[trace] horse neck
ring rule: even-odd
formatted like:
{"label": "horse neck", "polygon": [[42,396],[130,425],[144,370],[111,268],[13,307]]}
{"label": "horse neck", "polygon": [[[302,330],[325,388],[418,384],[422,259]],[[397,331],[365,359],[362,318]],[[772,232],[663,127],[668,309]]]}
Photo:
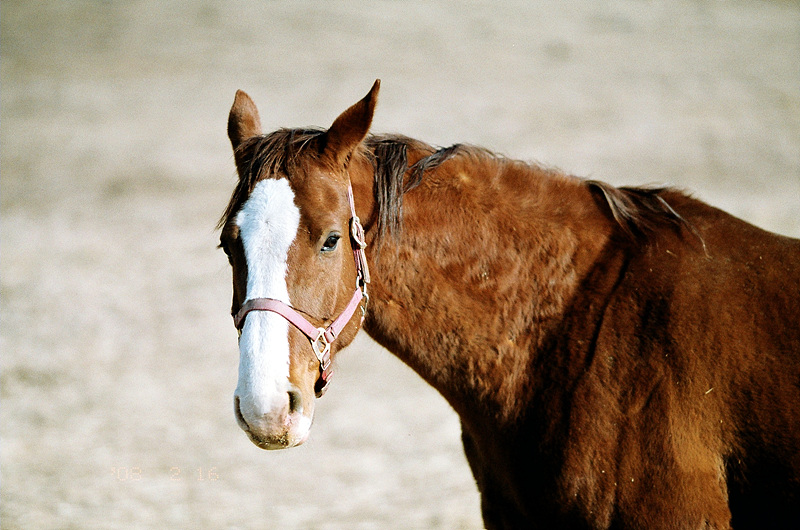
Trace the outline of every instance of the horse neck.
{"label": "horse neck", "polygon": [[[497,418],[512,420],[522,397],[533,390],[533,366],[545,338],[557,324],[580,279],[606,241],[608,223],[595,206],[588,190],[577,180],[519,163],[476,154],[459,156],[426,175],[421,185],[404,195],[402,233],[397,237],[385,237],[376,253],[373,233],[373,250],[369,253],[372,278],[370,307],[365,325],[367,333],[420,374],[450,402],[462,417],[480,409]],[[375,205],[363,205],[372,215]]]}

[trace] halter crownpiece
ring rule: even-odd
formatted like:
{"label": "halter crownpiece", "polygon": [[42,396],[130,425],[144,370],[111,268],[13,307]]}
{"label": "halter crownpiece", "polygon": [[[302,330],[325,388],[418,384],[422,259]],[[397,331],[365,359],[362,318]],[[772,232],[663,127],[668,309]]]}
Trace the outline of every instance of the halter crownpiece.
{"label": "halter crownpiece", "polygon": [[280,300],[269,298],[254,298],[247,300],[233,318],[235,326],[240,332],[244,325],[246,316],[252,311],[269,311],[280,315],[293,325],[307,337],[319,362],[320,376],[315,386],[315,395],[320,398],[328,388],[332,374],[330,354],[331,344],[351,319],[360,305],[362,311],[361,320],[362,324],[366,314],[366,306],[368,302],[367,285],[370,281],[369,271],[364,250],[366,246],[364,230],[356,214],[351,183],[348,183],[348,200],[351,212],[350,233],[357,275],[355,291],[348,304],[339,316],[326,328],[316,327],[295,309]]}

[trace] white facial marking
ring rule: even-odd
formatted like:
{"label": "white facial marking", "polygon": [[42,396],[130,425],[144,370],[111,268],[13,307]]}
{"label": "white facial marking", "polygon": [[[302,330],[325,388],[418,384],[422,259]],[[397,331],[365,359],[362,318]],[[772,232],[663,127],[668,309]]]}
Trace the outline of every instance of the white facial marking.
{"label": "white facial marking", "polygon": [[[290,303],[286,281],[288,251],[297,234],[301,214],[294,202],[294,194],[286,179],[269,179],[258,182],[236,218],[247,264],[247,299],[266,297]],[[252,311],[246,318],[239,341],[240,357],[238,385],[235,394],[239,399],[240,411],[250,427],[256,429],[270,411],[285,409],[289,387],[289,364],[288,323],[283,317],[268,311]]]}

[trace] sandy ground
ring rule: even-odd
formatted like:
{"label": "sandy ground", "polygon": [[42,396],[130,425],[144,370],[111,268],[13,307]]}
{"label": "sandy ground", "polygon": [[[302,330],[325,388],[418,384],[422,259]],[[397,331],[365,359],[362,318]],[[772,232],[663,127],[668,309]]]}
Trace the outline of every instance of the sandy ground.
{"label": "sandy ground", "polygon": [[442,146],[461,140],[618,184],[668,183],[691,190],[698,196],[769,230],[800,237],[800,5],[794,1],[619,1],[471,2],[392,1],[374,2],[16,2],[2,2],[2,261],[1,345],[2,349],[2,527],[11,528],[480,528],[478,496],[460,446],[458,418],[431,387],[363,335],[340,359],[332,388],[320,402],[310,442],[289,452],[263,452],[250,443],[235,423],[231,407],[237,367],[236,336],[229,317],[229,271],[213,228],[236,179],[224,125],[236,88],[248,90],[261,107],[264,127],[327,125],[380,77],[383,84],[374,130],[409,134]]}

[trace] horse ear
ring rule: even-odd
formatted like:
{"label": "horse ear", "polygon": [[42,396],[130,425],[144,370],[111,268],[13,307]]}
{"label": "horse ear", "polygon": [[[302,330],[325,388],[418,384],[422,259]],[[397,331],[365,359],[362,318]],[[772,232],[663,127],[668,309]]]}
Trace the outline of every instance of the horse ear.
{"label": "horse ear", "polygon": [[376,80],[368,94],[361,100],[342,113],[334,122],[325,135],[325,144],[324,152],[330,154],[339,165],[344,165],[355,149],[365,138],[369,130],[377,101],[377,97],[380,86],[380,79]]}
{"label": "horse ear", "polygon": [[234,102],[230,111],[228,121],[228,135],[235,152],[243,140],[261,134],[261,124],[259,114],[255,104],[248,94],[241,90],[237,90]]}

